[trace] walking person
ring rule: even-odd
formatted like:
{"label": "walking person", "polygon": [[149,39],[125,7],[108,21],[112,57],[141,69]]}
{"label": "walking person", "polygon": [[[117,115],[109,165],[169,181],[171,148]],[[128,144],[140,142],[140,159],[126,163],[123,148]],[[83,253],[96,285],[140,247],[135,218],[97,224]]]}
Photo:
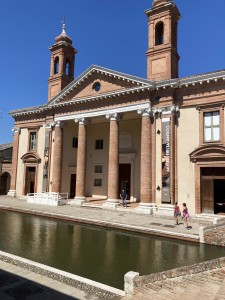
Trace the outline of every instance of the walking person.
{"label": "walking person", "polygon": [[178,219],[180,215],[181,217],[180,207],[179,207],[177,202],[175,202],[174,211],[174,216],[176,224],[177,225],[179,225],[179,220]]}
{"label": "walking person", "polygon": [[186,225],[186,227],[189,231],[190,227],[188,222],[189,216],[189,214],[188,209],[186,203],[183,203],[183,217],[181,218],[183,218]]}
{"label": "walking person", "polygon": [[127,197],[127,194],[124,189],[121,191],[120,198],[122,199],[122,203],[124,207],[127,207],[126,201]]}

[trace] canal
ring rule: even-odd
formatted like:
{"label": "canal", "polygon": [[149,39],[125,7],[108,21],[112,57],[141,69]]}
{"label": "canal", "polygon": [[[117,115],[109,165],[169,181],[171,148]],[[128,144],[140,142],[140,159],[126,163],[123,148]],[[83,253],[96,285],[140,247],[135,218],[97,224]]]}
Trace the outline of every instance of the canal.
{"label": "canal", "polygon": [[0,211],[0,250],[19,256],[93,280],[121,289],[124,287],[124,274],[130,271],[135,271],[143,275],[192,264],[224,256],[224,248],[214,246],[169,239],[152,236],[130,234],[119,231],[106,229],[93,226],[88,226],[19,213],[14,212]]}

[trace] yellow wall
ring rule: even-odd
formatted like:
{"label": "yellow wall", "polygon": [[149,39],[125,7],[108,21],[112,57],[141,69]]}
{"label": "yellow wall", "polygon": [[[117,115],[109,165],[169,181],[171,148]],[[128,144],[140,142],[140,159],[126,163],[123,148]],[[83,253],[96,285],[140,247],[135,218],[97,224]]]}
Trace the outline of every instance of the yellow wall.
{"label": "yellow wall", "polygon": [[186,202],[189,209],[193,214],[195,210],[195,183],[194,164],[190,160],[189,154],[199,145],[199,112],[194,108],[189,108],[187,109],[182,109],[180,112],[180,116],[178,119],[179,124],[177,130],[177,166],[178,190],[178,202],[181,207],[183,202]]}
{"label": "yellow wall", "polygon": [[22,156],[26,153],[27,153],[28,145],[28,130],[26,129],[21,129],[21,130],[19,138],[18,160],[17,171],[16,191],[17,196],[19,196],[23,195],[23,189],[25,178],[25,170],[23,162],[21,159]]}
{"label": "yellow wall", "polygon": [[71,174],[76,174],[77,153],[77,149],[76,149],[72,147],[72,143],[73,137],[78,137],[78,124],[75,124],[75,122],[64,122],[63,131],[63,149],[62,170],[61,192],[65,193],[66,192],[70,193],[70,186]]}
{"label": "yellow wall", "polygon": [[37,192],[40,193],[44,190],[42,190],[43,184],[43,175],[44,161],[44,157],[45,139],[45,129],[46,128],[42,127],[38,130],[37,151],[37,153],[41,159],[41,161],[38,165],[37,170]]}

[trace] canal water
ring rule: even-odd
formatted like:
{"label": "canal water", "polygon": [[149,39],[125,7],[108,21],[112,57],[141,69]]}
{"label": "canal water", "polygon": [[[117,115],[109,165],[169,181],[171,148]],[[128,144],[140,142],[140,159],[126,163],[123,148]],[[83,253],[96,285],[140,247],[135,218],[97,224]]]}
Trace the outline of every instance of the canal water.
{"label": "canal water", "polygon": [[14,212],[0,211],[0,250],[16,255],[93,280],[121,289],[124,289],[124,274],[130,271],[135,271],[143,275],[192,264],[224,256],[224,248],[202,244],[186,242],[158,237],[130,234],[118,231],[66,222]]}

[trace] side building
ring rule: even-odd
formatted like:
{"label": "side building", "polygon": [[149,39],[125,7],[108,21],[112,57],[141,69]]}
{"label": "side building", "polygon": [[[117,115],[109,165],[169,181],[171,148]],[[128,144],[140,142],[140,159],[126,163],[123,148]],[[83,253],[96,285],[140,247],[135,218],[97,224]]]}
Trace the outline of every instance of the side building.
{"label": "side building", "polygon": [[13,148],[12,143],[9,143],[5,144],[1,144],[0,147],[0,195],[7,195],[8,192],[10,188],[11,177],[12,171],[12,152]]}
{"label": "side building", "polygon": [[43,105],[13,111],[9,114],[15,119],[11,186],[8,195],[19,196],[37,192],[68,192],[73,204],[81,205],[88,197],[105,200],[102,208],[115,208],[118,204],[121,189],[126,189],[130,202],[139,202],[137,212],[149,214],[157,212],[163,214],[171,213],[173,204],[186,202],[191,214],[222,212],[225,201],[225,133],[224,115],[225,93],[225,70],[182,78],[178,77],[179,61],[177,34],[180,12],[172,0],[154,0],[152,8],[145,12],[148,19],[149,37],[147,54],[147,79],[136,77],[93,65],[78,77],[74,79],[74,62],[77,51],[73,46],[63,24],[62,33],[55,39],[55,43],[51,48],[50,76],[48,83],[48,102]]}

